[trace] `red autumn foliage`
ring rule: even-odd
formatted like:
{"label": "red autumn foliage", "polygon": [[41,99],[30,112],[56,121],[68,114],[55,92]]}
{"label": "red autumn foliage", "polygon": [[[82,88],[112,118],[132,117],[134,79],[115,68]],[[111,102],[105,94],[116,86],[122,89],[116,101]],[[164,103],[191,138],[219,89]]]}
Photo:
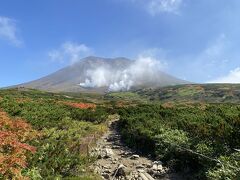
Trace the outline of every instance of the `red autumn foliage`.
{"label": "red autumn foliage", "polygon": [[36,148],[25,143],[26,141],[34,139],[37,135],[37,132],[33,130],[31,126],[22,120],[20,119],[13,120],[9,118],[7,114],[4,112],[0,111],[0,175],[2,175],[7,179],[26,179],[28,178],[22,176],[21,172],[23,168],[26,168],[27,164],[27,153],[29,152],[33,153],[36,152]]}
{"label": "red autumn foliage", "polygon": [[79,103],[67,102],[63,102],[63,103],[72,107],[83,109],[90,109],[88,108],[92,109],[95,109],[96,107],[96,105],[91,103]]}

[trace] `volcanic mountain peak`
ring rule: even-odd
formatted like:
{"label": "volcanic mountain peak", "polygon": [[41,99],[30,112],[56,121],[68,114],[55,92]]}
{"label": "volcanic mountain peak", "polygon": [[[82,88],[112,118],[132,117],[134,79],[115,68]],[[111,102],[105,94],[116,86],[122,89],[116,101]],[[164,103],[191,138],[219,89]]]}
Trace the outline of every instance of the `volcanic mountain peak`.
{"label": "volcanic mountain peak", "polygon": [[84,58],[74,64],[59,70],[56,72],[42,78],[26,83],[17,86],[57,92],[84,92],[82,91],[94,92],[115,91],[130,90],[131,88],[148,87],[160,87],[164,86],[182,84],[186,84],[187,82],[176,78],[167,74],[162,72],[158,62],[148,59],[142,59],[134,61],[123,57],[113,58],[104,58],[98,57],[91,56]]}

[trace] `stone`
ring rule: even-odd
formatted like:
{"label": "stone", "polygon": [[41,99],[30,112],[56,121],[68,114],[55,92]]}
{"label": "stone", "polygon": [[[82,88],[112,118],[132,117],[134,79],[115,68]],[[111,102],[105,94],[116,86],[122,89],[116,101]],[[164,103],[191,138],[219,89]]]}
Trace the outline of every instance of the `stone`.
{"label": "stone", "polygon": [[97,159],[101,159],[102,158],[101,154],[98,154]]}
{"label": "stone", "polygon": [[165,173],[163,173],[158,171],[154,171],[153,176],[155,177],[159,177],[157,178],[161,177],[164,177]]}
{"label": "stone", "polygon": [[160,161],[154,161],[153,164],[161,165],[164,164]]}
{"label": "stone", "polygon": [[148,163],[144,165],[148,168],[151,168],[153,166],[149,163]]}
{"label": "stone", "polygon": [[111,169],[110,165],[106,165],[102,167],[105,169]]}
{"label": "stone", "polygon": [[116,149],[121,148],[119,146],[115,145],[112,146],[113,149]]}
{"label": "stone", "polygon": [[158,165],[157,164],[153,164],[152,169],[156,171],[157,171],[158,167]]}
{"label": "stone", "polygon": [[132,176],[128,175],[130,176],[126,176],[126,179],[128,180],[132,180],[133,179]]}
{"label": "stone", "polygon": [[108,174],[112,172],[108,169],[105,169],[103,172]]}
{"label": "stone", "polygon": [[103,178],[108,180],[109,178],[110,180],[110,175],[106,173],[102,173]]}
{"label": "stone", "polygon": [[116,176],[126,176],[125,168],[127,168],[122,164],[120,164],[114,172],[115,175],[116,173]]}
{"label": "stone", "polygon": [[149,180],[143,173],[139,173],[139,174],[142,179],[143,180]]}
{"label": "stone", "polygon": [[147,172],[152,175],[153,173],[154,175],[155,169],[154,171],[151,167],[150,169],[147,169]]}
{"label": "stone", "polygon": [[138,169],[138,172],[141,173],[145,172],[144,169]]}
{"label": "stone", "polygon": [[158,171],[163,171],[163,166],[162,165],[158,165],[157,168]]}
{"label": "stone", "polygon": [[112,149],[108,148],[105,148],[103,152],[104,155],[102,156],[105,158],[110,158],[113,154],[113,153]]}
{"label": "stone", "polygon": [[139,169],[143,169],[146,168],[142,165],[137,165],[136,168]]}
{"label": "stone", "polygon": [[154,161],[153,164],[152,169],[156,171],[163,171],[163,169],[162,162],[160,161]]}
{"label": "stone", "polygon": [[145,172],[144,171],[144,175],[149,179],[147,180],[154,180],[154,178],[149,174]]}
{"label": "stone", "polygon": [[108,137],[107,139],[107,143],[108,142],[114,141],[114,137]]}
{"label": "stone", "polygon": [[139,177],[138,174],[135,174],[134,177],[137,178]]}
{"label": "stone", "polygon": [[139,159],[140,156],[135,154],[133,155],[132,155],[130,159],[135,159],[133,160]]}
{"label": "stone", "polygon": [[97,166],[94,170],[95,175],[96,174],[99,174],[101,171],[101,169]]}

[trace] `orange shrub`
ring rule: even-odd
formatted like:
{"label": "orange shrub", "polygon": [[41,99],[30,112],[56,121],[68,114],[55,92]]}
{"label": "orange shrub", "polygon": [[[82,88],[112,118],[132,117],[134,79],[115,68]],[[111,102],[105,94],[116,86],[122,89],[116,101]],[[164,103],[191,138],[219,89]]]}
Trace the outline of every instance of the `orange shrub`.
{"label": "orange shrub", "polygon": [[26,168],[27,164],[27,153],[29,152],[34,153],[36,150],[36,148],[25,143],[26,141],[31,140],[37,136],[37,132],[31,128],[31,126],[22,120],[20,119],[13,120],[9,118],[7,114],[4,112],[0,111],[0,175],[3,175],[4,178],[9,179],[26,179],[28,178],[22,176],[21,172],[23,168]]}
{"label": "orange shrub", "polygon": [[82,109],[86,109],[90,108],[95,109],[96,107],[96,105],[91,103],[79,103],[67,102],[63,102],[63,104],[69,105],[69,106]]}
{"label": "orange shrub", "polygon": [[27,102],[31,102],[33,100],[29,98],[16,98],[16,102],[21,103]]}
{"label": "orange shrub", "polygon": [[166,102],[165,104],[164,102],[162,106],[165,108],[173,108],[174,106],[175,105],[171,102]]}

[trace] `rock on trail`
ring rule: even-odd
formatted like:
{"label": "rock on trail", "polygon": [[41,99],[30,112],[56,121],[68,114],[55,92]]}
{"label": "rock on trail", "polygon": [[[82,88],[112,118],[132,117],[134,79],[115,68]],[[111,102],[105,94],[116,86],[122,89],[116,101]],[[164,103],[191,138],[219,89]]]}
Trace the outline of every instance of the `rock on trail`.
{"label": "rock on trail", "polygon": [[92,150],[91,154],[98,157],[98,159],[91,167],[95,172],[102,176],[103,179],[116,180],[147,180],[162,179],[160,180],[177,179],[172,175],[168,174],[168,168],[164,167],[160,161],[153,161],[146,157],[139,155],[135,152],[124,145],[121,141],[121,137],[116,128],[118,118],[116,120],[109,122],[109,128],[108,132],[97,141],[97,146]]}

